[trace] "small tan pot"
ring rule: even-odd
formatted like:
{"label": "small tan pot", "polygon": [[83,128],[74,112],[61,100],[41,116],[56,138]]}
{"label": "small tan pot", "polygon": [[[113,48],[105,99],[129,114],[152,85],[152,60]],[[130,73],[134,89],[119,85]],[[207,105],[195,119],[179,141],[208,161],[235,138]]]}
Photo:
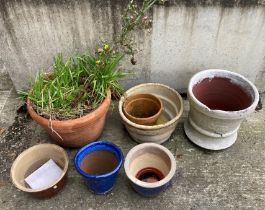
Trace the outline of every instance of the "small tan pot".
{"label": "small tan pot", "polygon": [[[66,180],[69,161],[67,154],[64,149],[54,144],[40,144],[29,148],[20,154],[13,163],[11,170],[11,178],[14,185],[20,190],[28,193],[34,196],[41,198],[47,198],[51,197],[56,194],[62,189],[64,185]],[[28,187],[25,182],[24,179],[29,175],[36,170],[46,162],[49,160],[50,159],[56,162],[56,164],[64,171],[60,177],[56,182],[51,185],[41,189],[36,190]]]}
{"label": "small tan pot", "polygon": [[112,92],[108,91],[107,96],[99,107],[90,113],[82,117],[76,119],[59,121],[60,120],[50,120],[40,116],[36,113],[32,107],[31,102],[28,98],[27,101],[27,109],[31,117],[47,131],[55,142],[60,145],[66,147],[80,147],[85,145],[97,139],[101,135],[105,122],[106,115],[108,111],[111,100],[111,93]]}
{"label": "small tan pot", "polygon": [[161,100],[157,97],[153,95],[149,94],[138,94],[129,97],[125,99],[123,106],[124,113],[127,118],[133,122],[137,124],[144,125],[154,125],[158,119],[161,113],[163,106]]}

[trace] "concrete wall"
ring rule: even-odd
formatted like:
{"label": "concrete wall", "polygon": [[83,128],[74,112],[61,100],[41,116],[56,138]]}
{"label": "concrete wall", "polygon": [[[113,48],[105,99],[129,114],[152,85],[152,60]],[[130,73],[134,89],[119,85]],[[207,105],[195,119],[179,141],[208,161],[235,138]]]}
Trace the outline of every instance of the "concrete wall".
{"label": "concrete wall", "polygon": [[[153,28],[149,34],[146,30],[135,35],[141,52],[137,54],[137,66],[130,65],[128,59],[124,61],[122,66],[125,70],[135,72],[135,75],[123,81],[126,88],[139,83],[152,81],[167,84],[179,90],[186,90],[189,78],[196,72],[204,69],[217,68],[226,69],[241,73],[255,83],[261,92],[265,91],[265,1],[259,0],[228,0],[196,0],[173,0],[168,2],[166,6],[156,6],[152,12],[153,20]],[[30,79],[34,79],[37,71],[41,68],[47,69],[51,66],[54,55],[59,52],[69,55],[94,47],[98,41],[99,37],[112,40],[119,32],[121,11],[125,8],[127,1],[121,0],[80,0],[76,1],[66,0],[2,0],[0,8],[0,42],[1,46],[0,53],[0,67],[7,70],[17,89],[24,89],[28,87]]]}

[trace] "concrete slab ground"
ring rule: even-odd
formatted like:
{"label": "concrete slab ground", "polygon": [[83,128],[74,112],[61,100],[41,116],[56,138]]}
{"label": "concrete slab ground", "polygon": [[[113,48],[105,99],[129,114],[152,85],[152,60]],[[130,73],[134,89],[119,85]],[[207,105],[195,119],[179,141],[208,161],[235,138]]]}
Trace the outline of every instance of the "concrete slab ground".
{"label": "concrete slab ground", "polygon": [[[257,111],[242,123],[237,141],[231,148],[217,152],[208,151],[200,148],[191,143],[185,135],[183,128],[183,121],[187,118],[188,102],[185,100],[185,111],[175,131],[169,140],[164,145],[175,155],[177,162],[177,171],[170,187],[158,197],[152,198],[144,198],[135,193],[130,186],[123,169],[121,170],[114,188],[108,195],[96,195],[90,192],[85,186],[81,176],[74,170],[73,159],[77,149],[66,149],[70,159],[68,182],[60,193],[50,199],[41,200],[32,197],[16,189],[12,184],[9,175],[11,165],[15,158],[25,149],[36,144],[52,141],[43,129],[34,122],[24,113],[15,113],[18,105],[15,92],[7,100],[0,116],[2,125],[4,124],[2,119],[10,120],[5,124],[6,130],[0,136],[0,209],[17,209],[21,210],[26,209],[143,209],[258,209],[264,209],[265,203],[265,109]],[[125,155],[136,144],[129,136],[122,124],[117,109],[117,102],[113,102],[113,108],[109,111],[104,131],[100,139],[109,140],[121,147]]]}

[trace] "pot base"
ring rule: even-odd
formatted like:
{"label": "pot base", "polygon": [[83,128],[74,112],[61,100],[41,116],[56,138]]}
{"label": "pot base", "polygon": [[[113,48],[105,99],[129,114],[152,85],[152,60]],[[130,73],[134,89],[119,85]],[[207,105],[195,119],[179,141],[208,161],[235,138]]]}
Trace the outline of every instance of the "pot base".
{"label": "pot base", "polygon": [[202,134],[192,127],[188,120],[186,120],[184,124],[184,129],[186,134],[190,141],[199,146],[205,149],[214,150],[220,150],[225,149],[233,145],[235,142],[237,138],[237,132],[227,137],[223,137],[217,138],[207,136]]}
{"label": "pot base", "polygon": [[95,191],[88,187],[88,186],[87,184],[87,189],[92,193],[96,195],[105,195],[112,191],[113,187],[112,187],[109,189],[103,192],[101,192]]}

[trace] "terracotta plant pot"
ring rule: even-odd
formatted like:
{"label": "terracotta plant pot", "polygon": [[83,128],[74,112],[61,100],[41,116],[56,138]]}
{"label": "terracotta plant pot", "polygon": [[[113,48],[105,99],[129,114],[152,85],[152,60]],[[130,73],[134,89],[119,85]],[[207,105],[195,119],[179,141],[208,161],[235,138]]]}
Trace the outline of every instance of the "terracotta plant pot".
{"label": "terracotta plant pot", "polygon": [[176,163],[175,159],[170,151],[166,148],[160,145],[153,143],[144,143],[136,146],[132,148],[126,156],[124,166],[125,172],[131,183],[131,184],[135,191],[144,196],[156,196],[161,192],[166,189],[174,175],[176,170]]}
{"label": "terracotta plant pot", "polygon": [[80,149],[76,155],[74,160],[76,169],[84,178],[86,182],[87,187],[93,192],[97,194],[104,194],[109,192],[113,188],[116,178],[121,167],[123,162],[123,155],[121,149],[113,143],[106,141],[98,141],[89,144]]}
{"label": "terracotta plant pot", "polygon": [[190,110],[188,120],[185,124],[185,131],[189,139],[196,144],[201,147],[212,150],[217,150],[224,149],[231,146],[237,140],[237,134],[241,121],[251,113],[254,111],[258,103],[259,97],[257,89],[251,82],[241,75],[230,71],[216,69],[212,69],[199,72],[192,77],[189,83],[188,94],[190,105]]}
{"label": "terracotta plant pot", "polygon": [[162,111],[163,107],[161,100],[157,97],[153,95],[149,94],[138,94],[126,98],[124,103],[123,106],[124,113],[127,118],[133,122],[137,124],[144,125],[154,125],[158,119]]}
{"label": "terracotta plant pot", "polygon": [[95,109],[95,110],[84,116],[76,119],[59,121],[60,120],[50,120],[40,116],[36,113],[32,107],[29,99],[27,99],[27,108],[29,113],[33,120],[34,120],[44,128],[50,135],[54,141],[58,144],[62,146],[69,147],[80,147],[84,145],[97,139],[101,135],[105,122],[106,115],[111,101],[111,93],[112,92],[108,91],[107,96],[99,107]]}
{"label": "terracotta plant pot", "polygon": [[[119,113],[126,128],[132,138],[136,141],[140,143],[147,142],[162,143],[169,139],[169,138],[175,129],[179,119],[183,112],[183,101],[181,97],[178,92],[171,88],[165,85],[156,83],[146,83],[134,87],[126,91],[124,95],[119,102]],[[126,98],[138,94],[151,94],[159,98],[162,102],[163,108],[159,117],[155,125],[150,126],[142,125],[137,124],[128,119],[125,115],[123,111],[124,101],[125,103]]]}
{"label": "terracotta plant pot", "polygon": [[[34,196],[41,198],[46,198],[51,197],[59,192],[63,187],[65,183],[66,179],[69,162],[67,154],[64,149],[56,145],[52,144],[40,144],[29,148],[20,154],[13,163],[11,170],[11,178],[14,185],[20,190],[28,193]],[[36,170],[46,162],[50,159],[52,159],[63,171],[59,179],[52,184],[44,188],[40,189],[32,189],[28,186],[24,180],[26,177]]]}

